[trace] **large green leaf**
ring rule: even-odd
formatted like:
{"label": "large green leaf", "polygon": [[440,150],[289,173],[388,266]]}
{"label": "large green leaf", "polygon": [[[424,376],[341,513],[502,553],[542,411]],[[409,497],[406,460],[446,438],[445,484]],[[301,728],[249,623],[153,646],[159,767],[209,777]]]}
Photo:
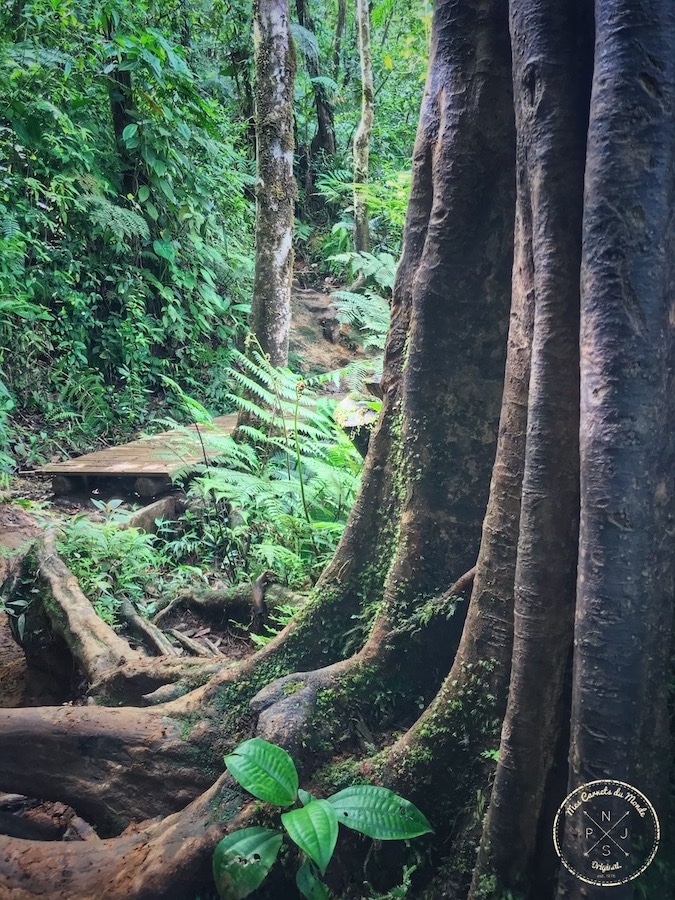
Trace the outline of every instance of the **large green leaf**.
{"label": "large green leaf", "polygon": [[433,831],[426,817],[409,801],[382,787],[367,785],[353,785],[327,799],[337,814],[339,822],[372,838],[383,840],[408,839]]}
{"label": "large green leaf", "polygon": [[316,863],[321,873],[324,873],[333,853],[337,839],[338,831],[337,815],[335,810],[327,800],[313,800],[305,806],[283,814],[281,818],[283,824],[293,841]]}
{"label": "large green leaf", "polygon": [[309,860],[305,860],[299,869],[296,876],[296,883],[299,890],[303,897],[307,900],[328,900],[328,888],[319,878],[316,872],[314,864]]}
{"label": "large green leaf", "polygon": [[214,851],[213,864],[213,873],[217,889],[222,900],[239,900],[246,897],[260,885],[275,861],[284,838],[280,832],[256,826],[235,831],[221,840]]}
{"label": "large green leaf", "polygon": [[260,738],[253,738],[242,743],[229,755],[225,757],[225,765],[232,776],[253,796],[278,806],[288,806],[295,802],[298,789],[298,775],[292,759],[285,750]]}
{"label": "large green leaf", "polygon": [[175,256],[173,245],[170,241],[165,241],[153,240],[153,249],[156,255],[161,257],[169,261],[173,261]]}

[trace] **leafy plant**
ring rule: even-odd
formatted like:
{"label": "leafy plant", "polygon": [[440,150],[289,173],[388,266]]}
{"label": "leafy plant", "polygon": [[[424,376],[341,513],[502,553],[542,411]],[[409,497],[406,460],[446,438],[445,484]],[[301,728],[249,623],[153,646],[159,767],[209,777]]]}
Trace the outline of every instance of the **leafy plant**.
{"label": "leafy plant", "polygon": [[145,0],[134,4],[118,0],[93,7],[78,0],[32,0],[0,13],[0,160],[0,363],[5,391],[0,392],[0,467],[9,468],[16,459],[38,460],[44,451],[24,437],[25,412],[50,424],[41,441],[60,453],[145,423],[152,414],[151,394],[162,389],[161,375],[173,376],[207,402],[222,404],[221,375],[246,314],[247,286],[251,275],[252,165],[238,146],[245,127],[232,112],[233,99],[206,79],[207,56],[183,43],[186,21]]}
{"label": "leafy plant", "polygon": [[293,618],[298,611],[299,607],[292,604],[282,604],[273,611],[269,613],[268,622],[263,626],[265,634],[255,634],[251,632],[249,636],[253,644],[257,648],[261,648],[271,641]]}
{"label": "leafy plant", "polygon": [[238,783],[256,798],[282,808],[295,806],[281,815],[282,831],[256,826],[235,831],[221,841],[214,852],[213,867],[215,883],[222,900],[238,900],[247,896],[260,886],[277,858],[285,833],[300,850],[302,861],[296,877],[296,884],[302,896],[311,900],[325,900],[329,895],[328,888],[322,880],[337,843],[339,824],[379,840],[400,840],[414,838],[433,831],[427,819],[412,803],[383,787],[360,784],[346,788],[326,799],[318,799],[299,787],[298,774],[292,759],[285,750],[257,737],[244,742],[225,758],[226,767]]}
{"label": "leafy plant", "polygon": [[298,585],[317,576],[332,554],[342,532],[357,489],[362,460],[353,445],[332,417],[332,403],[317,396],[310,383],[289,371],[275,369],[258,349],[251,347],[249,357],[234,351],[235,369],[231,370],[229,402],[245,412],[250,423],[239,427],[237,436],[214,440],[215,456],[190,471],[195,474],[188,493],[197,503],[183,516],[177,532],[167,536],[167,549],[176,559],[194,564],[206,559],[216,568],[224,569],[229,581],[254,578],[267,569],[273,569],[286,583]]}
{"label": "leafy plant", "polygon": [[63,527],[57,541],[58,550],[71,571],[75,575],[98,615],[111,626],[119,625],[119,609],[123,598],[130,600],[141,614],[149,614],[151,610],[146,599],[146,588],[156,581],[156,574],[162,563],[162,559],[153,546],[154,537],[133,528],[120,528],[115,521],[115,508],[111,508],[108,515],[110,521],[96,524],[83,515],[76,516]]}

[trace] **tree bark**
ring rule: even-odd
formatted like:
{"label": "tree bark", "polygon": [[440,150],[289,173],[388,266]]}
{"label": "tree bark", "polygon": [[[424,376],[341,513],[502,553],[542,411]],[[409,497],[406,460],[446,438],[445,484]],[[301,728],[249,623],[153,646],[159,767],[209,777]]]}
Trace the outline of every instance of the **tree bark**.
{"label": "tree bark", "polygon": [[337,14],[334,39],[333,44],[333,79],[337,84],[339,76],[341,61],[342,40],[346,22],[346,0],[337,0]]}
{"label": "tree bark", "polygon": [[[336,143],[333,111],[324,86],[315,81],[321,74],[317,60],[310,56],[307,60],[307,70],[312,82],[317,120],[317,131],[311,142],[311,157],[316,156],[320,151],[332,157],[336,151]],[[309,6],[309,0],[296,0],[296,7],[299,24],[314,34],[315,28]],[[309,184],[311,190],[313,183],[310,177]]]}
{"label": "tree bark", "polygon": [[292,110],[295,61],[289,27],[289,0],[255,0],[253,10],[255,65],[255,82],[254,86],[257,166],[256,209],[256,254],[251,319],[251,328],[263,351],[275,366],[287,365],[291,309],[290,302],[293,258],[292,245],[294,206],[296,189],[293,174],[293,119]]}
{"label": "tree bark", "polygon": [[502,732],[498,765],[474,880],[476,889],[482,876],[495,876],[502,888],[529,892],[542,808],[562,724],[563,691],[573,627],[578,531],[578,396],[579,268],[585,146],[592,57],[592,22],[583,12],[586,3],[559,4],[548,0],[520,0],[511,4],[514,94],[522,179],[517,187],[526,203],[532,246],[535,316],[528,404],[528,423],[514,592],[514,641],[509,696]]}
{"label": "tree bark", "polygon": [[[589,128],[581,278],[581,522],[574,662],[569,790],[600,777],[625,781],[646,793],[663,819],[667,816],[668,715],[666,706],[673,596],[673,345],[674,154],[675,8],[664,0],[649,5],[615,0],[597,5],[595,66]],[[592,889],[563,873],[558,897],[588,897]],[[564,852],[578,859],[583,837],[573,825],[565,830]],[[631,884],[612,893],[615,897],[633,896]]]}
{"label": "tree bark", "polygon": [[133,898],[153,900],[192,900],[201,891],[205,895],[213,891],[211,862],[214,846],[225,833],[251,824],[254,812],[250,805],[239,809],[243,802],[228,776],[222,776],[213,786],[180,812],[162,819],[132,826],[117,839],[67,843],[30,841],[0,836],[0,895],[5,900],[36,900],[43,897],[52,900],[90,900],[95,897],[105,900],[127,900]]}
{"label": "tree bark", "polygon": [[354,175],[354,191],[353,195],[354,215],[354,245],[356,252],[370,251],[370,237],[367,205],[363,186],[367,185],[369,177],[369,151],[374,115],[374,92],[371,49],[370,44],[370,16],[368,0],[357,0],[356,11],[356,18],[361,75],[361,92],[362,100],[360,121],[356,131],[353,143]]}

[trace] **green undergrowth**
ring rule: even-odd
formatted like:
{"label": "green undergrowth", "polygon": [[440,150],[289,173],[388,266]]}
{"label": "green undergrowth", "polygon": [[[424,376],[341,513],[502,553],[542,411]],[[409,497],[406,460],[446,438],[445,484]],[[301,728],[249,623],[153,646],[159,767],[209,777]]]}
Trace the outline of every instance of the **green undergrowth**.
{"label": "green undergrowth", "polygon": [[247,424],[240,425],[235,435],[212,440],[210,458],[191,470],[188,491],[189,507],[179,532],[167,535],[167,549],[181,559],[195,555],[199,547],[206,551],[210,564],[220,569],[231,583],[255,577],[265,570],[271,570],[285,583],[298,588],[313,583],[331,558],[343,530],[358,487],[362,461],[354,446],[332,417],[334,402],[316,395],[320,379],[309,382],[287,370],[274,369],[254,345],[247,356],[235,351],[228,401],[245,414]]}
{"label": "green undergrowth", "polygon": [[222,376],[245,319],[251,268],[253,165],[241,149],[246,123],[231,116],[229,99],[204,78],[204,57],[181,46],[177,32],[167,31],[164,13],[151,5],[120,0],[93,7],[85,3],[30,0],[0,10],[0,160],[0,369],[0,466],[41,461],[138,428],[152,420],[163,374],[172,376],[213,406],[222,406]]}
{"label": "green undergrowth", "polygon": [[[274,369],[257,349],[252,348],[248,357],[235,351],[236,368],[230,370],[228,400],[247,413],[249,424],[240,427],[235,436],[211,437],[203,463],[179,475],[187,491],[187,508],[175,521],[160,523],[158,535],[149,535],[127,527],[117,501],[93,501],[107,519],[101,523],[80,514],[61,527],[58,548],[98,613],[109,625],[119,625],[119,604],[124,597],[144,616],[154,614],[160,596],[192,583],[234,585],[254,579],[270,570],[276,580],[299,590],[312,584],[333,554],[358,488],[361,458],[331,415],[332,404],[318,396],[312,386],[289,371]],[[172,381],[170,386],[189,412],[208,427],[209,417],[206,410]],[[295,609],[281,607],[269,633],[258,638],[258,645],[288,621]]]}

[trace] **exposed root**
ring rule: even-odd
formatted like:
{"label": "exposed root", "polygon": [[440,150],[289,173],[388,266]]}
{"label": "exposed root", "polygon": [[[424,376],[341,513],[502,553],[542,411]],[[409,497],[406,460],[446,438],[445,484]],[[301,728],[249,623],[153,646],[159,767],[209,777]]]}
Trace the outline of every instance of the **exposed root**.
{"label": "exposed root", "polygon": [[205,645],[191,638],[186,634],[176,629],[170,629],[168,633],[176,640],[187,650],[196,656],[217,657],[224,657],[217,649]]}
{"label": "exposed root", "polygon": [[188,740],[183,723],[167,718],[160,709],[110,709],[91,707],[54,707],[0,710],[0,789],[50,800],[59,800],[68,804],[105,834],[117,833],[132,821],[169,813],[184,806],[213,781],[218,763],[216,750],[211,758],[208,753],[210,741],[196,730],[195,741]]}
{"label": "exposed root", "polygon": [[257,735],[273,743],[282,745],[293,755],[298,756],[305,741],[308,726],[315,708],[319,691],[331,688],[350,670],[355,671],[360,662],[358,653],[355,657],[312,672],[298,673],[280,678],[257,693],[250,703],[252,711],[259,715],[256,730]]}
{"label": "exposed root", "polygon": [[[120,613],[130,630],[134,634],[155,652],[161,655],[172,656],[179,656],[178,650],[167,637],[162,630],[152,623],[142,618],[129,600],[125,598],[121,601]],[[196,655],[206,655],[201,652]]]}
{"label": "exposed root", "polygon": [[108,671],[89,691],[89,696],[95,699],[103,705],[117,705],[138,706],[165,701],[161,700],[147,701],[145,698],[162,688],[175,686],[175,694],[169,699],[174,699],[204,685],[224,667],[224,660],[214,661],[212,657],[190,658],[165,656],[139,659]]}
{"label": "exposed root", "polygon": [[76,578],[68,569],[57,553],[54,532],[48,531],[36,544],[39,576],[45,581],[51,597],[43,602],[44,610],[55,633],[61,636],[90,683],[95,683],[109,670],[136,659],[141,659],[143,655],[133,650],[125,640],[117,635],[114,630],[97,616],[90,602],[81,590]]}
{"label": "exposed root", "polygon": [[72,843],[38,842],[0,836],[0,896],[5,900],[90,900],[128,900],[135,897],[150,900],[192,900],[200,891],[208,891],[213,885],[210,869],[213,849],[225,832],[250,824],[253,811],[252,804],[240,810],[241,796],[233,791],[230,776],[222,776],[213,786],[180,812],[158,821],[147,821],[129,828],[120,838]]}
{"label": "exposed root", "polygon": [[[405,629],[394,630],[384,616],[379,616],[368,640],[361,650],[350,658],[310,672],[298,672],[284,676],[267,685],[253,697],[250,704],[252,711],[258,715],[256,733],[267,740],[280,744],[298,755],[304,746],[320,692],[341,686],[349,679],[349,704],[352,709],[369,709],[371,694],[392,677],[405,680],[406,669],[420,666],[409,652],[410,634]],[[439,618],[446,626],[442,631],[450,633],[444,613],[451,597],[455,603],[456,598],[471,587],[475,572],[475,566],[455,582],[435,603],[437,615],[421,629],[440,628]]]}
{"label": "exposed root", "polygon": [[[217,618],[221,623],[233,619],[244,624],[251,620],[253,599],[253,584],[246,584],[227,589],[195,588],[183,590],[167,603],[153,618],[153,624],[158,625],[167,620],[173,613],[189,609],[209,619]],[[303,605],[306,601],[305,597],[279,585],[269,585],[265,594],[265,599],[269,608],[273,609],[284,604]]]}

